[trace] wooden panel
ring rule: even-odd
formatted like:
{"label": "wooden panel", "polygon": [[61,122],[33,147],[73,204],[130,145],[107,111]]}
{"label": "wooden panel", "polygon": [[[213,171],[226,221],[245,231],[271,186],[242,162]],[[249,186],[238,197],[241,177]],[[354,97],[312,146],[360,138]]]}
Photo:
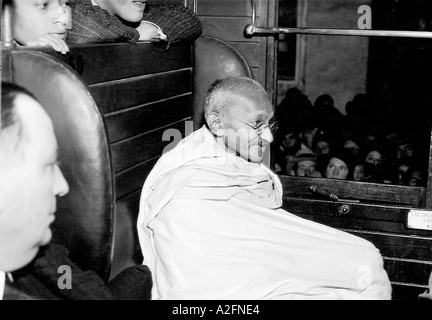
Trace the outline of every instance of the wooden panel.
{"label": "wooden panel", "polygon": [[191,92],[192,81],[190,68],[181,70],[139,77],[96,85],[90,86],[90,92],[94,98],[102,114],[122,110],[122,109],[171,97]]}
{"label": "wooden panel", "polygon": [[285,197],[283,207],[284,209],[301,217],[356,235],[373,243],[380,251],[384,259],[384,266],[394,289],[393,299],[417,299],[419,293],[425,291],[432,268],[432,231],[408,229],[406,223],[408,208],[401,208],[355,204],[348,204],[350,212],[344,213],[340,210],[343,203],[329,201],[293,198]]}
{"label": "wooden panel", "polygon": [[[298,213],[311,214],[330,217],[329,218],[335,217],[354,218],[373,220],[379,220],[389,222],[396,222],[405,223],[409,209],[405,208],[400,208],[381,206],[374,206],[351,203],[319,200],[291,198],[285,197],[284,198],[283,208],[292,213]],[[345,204],[348,206],[348,213],[346,210]]]}
{"label": "wooden panel", "polygon": [[428,280],[430,275],[432,271],[432,262],[426,263],[422,263],[415,261],[411,261],[397,260],[389,258],[384,258],[384,266],[388,274],[391,281],[393,282],[414,284],[425,287],[428,285]]}
{"label": "wooden panel", "polygon": [[307,197],[311,198],[311,192],[307,189],[313,185],[325,191],[336,194],[342,198],[365,200],[366,202],[406,205],[414,207],[419,207],[424,206],[425,193],[425,189],[420,187],[408,187],[396,185],[376,184],[372,183],[356,182],[342,180],[319,178],[307,178],[280,176],[284,191],[284,196],[292,196]]}
{"label": "wooden panel", "polygon": [[432,261],[432,238],[419,237],[415,236],[402,236],[391,234],[368,232],[363,232],[355,230],[341,229],[363,238],[371,242],[380,250],[382,255],[386,257],[391,257],[405,259]]}
{"label": "wooden panel", "polygon": [[155,103],[145,105],[139,108],[135,108],[118,113],[107,114],[105,117],[105,123],[107,128],[109,139],[111,143],[152,130],[191,116],[191,94],[186,95]]}
{"label": "wooden panel", "polygon": [[[197,7],[197,13],[201,16],[223,16],[227,17],[240,16],[245,16],[252,17],[252,9],[250,0],[198,0]],[[261,6],[262,1],[255,1],[257,5]],[[257,10],[258,13],[261,10]]]}
{"label": "wooden panel", "polygon": [[185,122],[182,121],[175,124],[173,124],[159,130],[153,131],[146,134],[134,137],[111,145],[113,166],[114,168],[114,172],[117,173],[153,158],[162,155],[164,148],[171,144],[172,141],[163,141],[163,134],[165,130],[178,130],[179,136],[181,133],[181,137],[184,137],[185,129]]}
{"label": "wooden panel", "polygon": [[100,44],[89,44],[71,45],[69,55],[56,55],[61,59],[72,67],[80,76],[83,82],[87,84],[92,84],[138,76],[143,74],[147,74],[191,67],[192,63],[191,55],[192,49],[191,45],[186,43],[175,45],[166,50],[166,43],[155,43],[143,42],[138,44],[124,43]]}
{"label": "wooden panel", "polygon": [[117,200],[119,200],[126,196],[139,190],[141,190],[146,178],[156,163],[159,158],[156,158],[140,164],[128,170],[123,171],[115,176],[116,190],[116,194]]}
{"label": "wooden panel", "polygon": [[425,288],[416,286],[399,284],[392,284],[392,290],[393,288],[392,296],[392,300],[419,300],[418,295],[425,292],[426,290]]}
{"label": "wooden panel", "polygon": [[113,257],[110,279],[114,277],[120,272],[130,266],[142,263],[143,259],[139,244],[136,225],[139,210],[140,190],[116,203],[115,235]]}
{"label": "wooden panel", "polygon": [[225,40],[230,41],[240,41],[253,42],[258,43],[260,38],[259,37],[245,38],[244,33],[245,26],[250,23],[250,18],[232,18],[216,17],[218,18],[210,17],[200,17],[202,22],[203,30],[203,34],[218,37]]}
{"label": "wooden panel", "polygon": [[232,45],[242,53],[251,68],[260,68],[261,47],[255,43],[249,43],[241,42],[243,43],[233,42]]}
{"label": "wooden panel", "polygon": [[[317,214],[307,214],[297,213],[295,214],[304,218],[336,228],[340,229],[345,228],[367,231],[374,231],[388,233],[397,233],[403,235],[412,235],[423,236],[427,237],[432,235],[430,231],[420,230],[408,229],[403,222],[384,221],[369,219],[357,219],[349,217],[345,217],[329,216]],[[291,210],[285,209],[289,212]]]}
{"label": "wooden panel", "polygon": [[[429,235],[414,235],[415,231],[411,233],[402,234],[390,233],[396,231],[382,232],[376,230],[381,228],[391,229],[392,225],[390,222],[387,226],[381,222],[366,220],[362,221],[358,220],[333,217],[324,217],[312,214],[295,214],[301,217],[326,225],[349,232],[366,239],[373,243],[381,252],[384,256],[408,259],[414,259],[432,261],[432,233],[426,231]],[[360,230],[364,224],[368,230]],[[421,234],[421,231],[416,232]]]}
{"label": "wooden panel", "polygon": [[[259,72],[263,69],[255,68],[251,68],[252,78],[258,81],[262,81],[260,79],[261,72]],[[262,82],[261,84],[263,84]]]}
{"label": "wooden panel", "polygon": [[[252,67],[253,78],[262,84],[272,98],[274,102],[276,84],[275,69],[275,54],[276,47],[273,38],[262,36],[244,37],[244,28],[251,23],[251,5],[249,0],[225,0],[221,1],[217,0],[197,0],[198,14],[202,22],[204,35],[210,35],[220,38],[238,46],[248,62]],[[255,1],[256,9],[256,24],[261,26],[276,25],[276,10],[277,6],[274,0],[267,1]],[[242,51],[241,47],[245,44],[256,44],[258,47],[254,49]]]}

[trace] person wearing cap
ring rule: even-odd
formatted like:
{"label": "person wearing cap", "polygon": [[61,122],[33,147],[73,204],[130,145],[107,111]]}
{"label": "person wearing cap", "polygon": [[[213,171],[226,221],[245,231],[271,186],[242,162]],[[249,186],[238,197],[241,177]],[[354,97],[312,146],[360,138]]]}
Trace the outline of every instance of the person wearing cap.
{"label": "person wearing cap", "polygon": [[295,175],[299,177],[320,176],[316,170],[316,164],[317,158],[311,149],[305,147],[300,149],[295,155],[294,161],[294,165]]}
{"label": "person wearing cap", "polygon": [[[387,163],[384,154],[383,149],[376,146],[371,146],[365,150],[364,163],[364,182],[383,183],[390,178],[391,174],[390,173],[393,168],[389,167],[389,163]],[[398,169],[394,168],[395,175],[398,174],[397,170]],[[397,178],[395,178],[390,180],[396,180],[390,182],[396,182]]]}
{"label": "person wearing cap", "polygon": [[330,158],[325,171],[325,177],[329,179],[352,180],[353,178],[355,158],[351,152],[345,148],[339,148],[331,152],[329,158]]}
{"label": "person wearing cap", "polygon": [[298,130],[301,143],[301,148],[307,148],[312,149],[314,145],[314,141],[319,129],[317,122],[312,115],[309,117],[305,117],[303,121],[297,127]]}

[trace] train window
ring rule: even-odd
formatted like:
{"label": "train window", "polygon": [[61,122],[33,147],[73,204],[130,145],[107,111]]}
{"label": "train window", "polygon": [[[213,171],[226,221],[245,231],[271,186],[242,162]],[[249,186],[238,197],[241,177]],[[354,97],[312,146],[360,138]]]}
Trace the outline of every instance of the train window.
{"label": "train window", "polygon": [[[357,165],[357,172],[362,172],[363,177],[356,175],[355,180],[359,181],[397,185],[426,187],[427,183],[431,121],[430,106],[432,102],[432,58],[432,41],[428,39],[393,36],[373,37],[341,35],[279,34],[278,63],[279,98],[278,107],[282,124],[288,122],[282,134],[297,126],[298,146],[308,146],[317,156],[319,173],[315,172],[314,176],[327,177],[326,164],[328,157],[320,157],[320,146],[326,147],[326,153],[334,147],[351,149],[354,155],[349,160],[352,174]],[[279,1],[279,26],[298,26],[297,15],[299,9],[306,18],[301,23],[305,28],[352,29],[367,29],[421,31],[430,31],[432,23],[432,17],[424,13],[430,12],[431,5],[420,0],[415,3],[404,1],[369,1],[367,5],[361,5],[356,1],[341,1],[335,0],[323,2],[314,0],[310,1]],[[300,36],[306,44],[302,59],[295,59],[296,45],[294,37]],[[295,60],[302,82],[291,82],[291,88],[279,84],[285,80],[295,78]],[[286,155],[281,155],[275,162],[290,167]],[[292,134],[278,143],[294,143]],[[295,175],[295,170],[279,168],[286,175]],[[313,131],[315,144],[306,141]],[[295,88],[300,95],[297,99]]]}
{"label": "train window", "polygon": [[[278,56],[277,67],[278,79],[285,80],[295,80],[296,62],[296,49],[297,35],[281,34],[278,37]],[[278,26],[297,26],[297,10],[298,0],[292,1],[283,0],[279,1]]]}
{"label": "train window", "polygon": [[[301,217],[341,229],[371,241],[382,252],[385,267],[393,286],[393,299],[416,299],[427,287],[432,264],[432,185],[430,165],[431,152],[432,56],[432,3],[420,0],[365,0],[360,3],[356,0],[297,0],[288,2],[302,12],[296,24],[284,25],[282,17],[288,12],[285,1],[280,2],[279,27],[247,26],[245,30],[255,36],[268,36],[273,34],[283,41],[281,34],[300,37],[302,42],[296,42],[296,75],[286,81],[284,73],[278,76],[278,102],[276,114],[280,123],[279,136],[274,145],[275,170],[279,170],[284,192],[284,209]],[[363,179],[359,165],[355,179],[353,175],[340,178],[348,163],[352,169],[357,162],[363,163]],[[285,61],[286,57],[279,48],[278,64],[291,63],[293,59]],[[315,160],[315,166],[304,167],[296,173],[296,166]],[[334,155],[347,160],[342,163],[329,161]],[[320,138],[311,143],[312,136]],[[326,178],[332,174],[338,178]],[[327,163],[331,163],[328,174]]]}

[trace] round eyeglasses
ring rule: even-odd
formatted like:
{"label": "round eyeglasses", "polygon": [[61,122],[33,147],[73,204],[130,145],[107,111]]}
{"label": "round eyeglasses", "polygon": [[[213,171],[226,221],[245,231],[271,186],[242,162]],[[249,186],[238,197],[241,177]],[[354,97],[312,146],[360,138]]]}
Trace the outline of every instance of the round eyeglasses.
{"label": "round eyeglasses", "polygon": [[272,121],[268,123],[266,122],[262,122],[260,123],[256,126],[251,125],[251,124],[232,116],[229,116],[232,118],[236,120],[245,124],[254,130],[255,130],[258,135],[262,135],[262,134],[267,128],[271,131],[272,135],[274,135],[278,128],[279,124],[277,121]]}

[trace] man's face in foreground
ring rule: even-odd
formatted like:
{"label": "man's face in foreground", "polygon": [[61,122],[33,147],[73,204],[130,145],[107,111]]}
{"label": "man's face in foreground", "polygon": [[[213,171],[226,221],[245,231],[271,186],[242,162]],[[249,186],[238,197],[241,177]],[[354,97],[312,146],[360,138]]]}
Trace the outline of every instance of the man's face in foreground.
{"label": "man's face in foreground", "polygon": [[264,153],[268,146],[273,140],[273,136],[269,128],[269,122],[273,115],[272,107],[270,101],[264,101],[255,97],[250,97],[245,94],[239,94],[230,98],[230,105],[223,117],[225,123],[224,127],[225,131],[225,143],[226,147],[244,159],[254,163],[261,163],[263,159]]}
{"label": "man's face in foreground", "polygon": [[12,155],[8,153],[2,160],[0,171],[0,271],[13,271],[26,265],[35,257],[40,247],[49,243],[52,237],[50,226],[54,219],[54,214],[56,210],[56,197],[64,195],[70,190],[57,164],[57,144],[51,120],[42,107],[35,99],[21,93],[15,98],[16,112],[22,123],[22,138]]}

